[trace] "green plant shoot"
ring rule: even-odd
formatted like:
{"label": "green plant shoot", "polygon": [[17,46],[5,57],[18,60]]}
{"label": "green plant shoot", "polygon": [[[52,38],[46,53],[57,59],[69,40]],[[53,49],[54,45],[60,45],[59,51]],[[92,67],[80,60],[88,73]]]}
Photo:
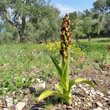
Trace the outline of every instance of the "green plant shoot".
{"label": "green plant shoot", "polygon": [[72,86],[76,84],[81,82],[84,83],[88,84],[94,88],[94,86],[92,82],[87,80],[83,78],[78,78],[72,79],[70,82],[69,79],[69,58],[70,60],[69,55],[69,47],[71,43],[71,38],[72,34],[71,33],[71,29],[70,27],[71,21],[69,17],[69,13],[68,15],[67,13],[63,19],[62,27],[61,32],[61,46],[60,53],[62,57],[62,64],[60,68],[59,63],[55,58],[51,57],[52,60],[56,68],[58,75],[60,79],[60,83],[57,83],[56,86],[58,91],[48,90],[44,91],[38,98],[38,102],[42,100],[47,97],[52,96],[57,96],[64,100],[67,104],[71,104],[72,97],[71,96],[71,90]]}

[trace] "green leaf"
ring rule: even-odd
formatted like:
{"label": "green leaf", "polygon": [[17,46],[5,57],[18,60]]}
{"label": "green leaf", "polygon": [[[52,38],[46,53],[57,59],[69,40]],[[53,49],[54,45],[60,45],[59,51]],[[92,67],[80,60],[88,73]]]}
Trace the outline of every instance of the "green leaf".
{"label": "green leaf", "polygon": [[62,83],[57,83],[56,86],[59,92],[62,93],[63,93],[63,85],[60,84]]}
{"label": "green leaf", "polygon": [[69,59],[68,57],[66,64],[65,65],[62,73],[63,77],[62,79],[63,79],[67,89],[68,91],[69,81]]}
{"label": "green leaf", "polygon": [[71,97],[69,97],[69,96],[65,94],[59,93],[57,91],[47,90],[48,91],[44,91],[38,98],[38,102],[50,96],[57,96],[62,98],[65,99],[66,102],[69,103],[71,102]]}
{"label": "green leaf", "polygon": [[59,65],[58,66],[58,61],[54,58],[51,56],[51,58],[57,70],[58,74],[61,80],[62,76],[62,71]]}
{"label": "green leaf", "polygon": [[94,84],[90,81],[86,79],[82,78],[76,78],[72,80],[71,80],[69,84],[69,91],[70,91],[72,86],[78,83],[82,83],[81,82],[88,84],[94,88]]}
{"label": "green leaf", "polygon": [[67,87],[63,78],[62,77],[62,71],[59,65],[58,66],[58,61],[54,58],[51,56],[51,58],[56,68],[61,81],[64,88],[67,90]]}

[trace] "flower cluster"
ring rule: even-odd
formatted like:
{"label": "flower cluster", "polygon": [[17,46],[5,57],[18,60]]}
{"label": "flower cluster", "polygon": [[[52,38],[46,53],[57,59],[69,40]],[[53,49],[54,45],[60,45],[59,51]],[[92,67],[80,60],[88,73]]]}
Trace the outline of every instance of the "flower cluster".
{"label": "flower cluster", "polygon": [[70,40],[72,33],[71,32],[71,28],[70,27],[71,21],[69,17],[69,13],[68,15],[67,13],[63,19],[62,27],[61,32],[61,47],[60,54],[61,54],[63,58],[67,58],[69,54],[69,50],[70,48],[69,47],[71,43],[71,38]]}

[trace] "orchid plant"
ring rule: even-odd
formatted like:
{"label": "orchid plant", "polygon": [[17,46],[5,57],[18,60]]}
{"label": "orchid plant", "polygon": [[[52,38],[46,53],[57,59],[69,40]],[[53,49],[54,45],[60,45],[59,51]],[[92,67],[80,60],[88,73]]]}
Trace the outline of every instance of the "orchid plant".
{"label": "orchid plant", "polygon": [[57,96],[64,100],[67,104],[71,104],[72,102],[71,90],[72,86],[78,83],[82,82],[88,84],[94,88],[94,86],[92,82],[83,78],[75,78],[69,81],[69,58],[70,60],[69,53],[69,47],[71,43],[71,37],[72,35],[70,26],[71,22],[70,17],[69,19],[69,14],[66,14],[64,18],[63,19],[62,27],[61,32],[61,46],[60,53],[62,57],[62,62],[61,66],[60,66],[58,61],[55,58],[51,57],[52,60],[56,68],[58,75],[60,79],[60,83],[58,83],[57,82],[56,87],[58,91],[48,90],[44,91],[38,98],[38,102],[50,96]]}

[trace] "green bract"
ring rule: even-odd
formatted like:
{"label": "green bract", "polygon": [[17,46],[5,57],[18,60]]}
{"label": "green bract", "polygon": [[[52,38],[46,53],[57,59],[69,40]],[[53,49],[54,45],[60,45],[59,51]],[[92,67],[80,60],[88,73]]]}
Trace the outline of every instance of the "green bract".
{"label": "green bract", "polygon": [[82,82],[88,84],[94,88],[94,86],[92,82],[87,80],[83,78],[76,78],[70,81],[69,80],[69,58],[70,60],[69,55],[69,49],[68,49],[71,43],[71,39],[70,41],[71,35],[71,31],[70,33],[71,29],[70,26],[71,22],[68,14],[67,13],[63,19],[62,27],[61,32],[62,32],[61,37],[61,48],[60,52],[62,56],[62,64],[60,68],[59,63],[55,58],[51,57],[52,60],[56,68],[58,75],[60,79],[60,83],[57,83],[56,86],[58,91],[48,90],[44,92],[39,96],[38,101],[38,102],[49,96],[57,96],[63,98],[64,100],[67,104],[71,104],[72,97],[71,96],[71,90],[72,86],[78,83]]}

